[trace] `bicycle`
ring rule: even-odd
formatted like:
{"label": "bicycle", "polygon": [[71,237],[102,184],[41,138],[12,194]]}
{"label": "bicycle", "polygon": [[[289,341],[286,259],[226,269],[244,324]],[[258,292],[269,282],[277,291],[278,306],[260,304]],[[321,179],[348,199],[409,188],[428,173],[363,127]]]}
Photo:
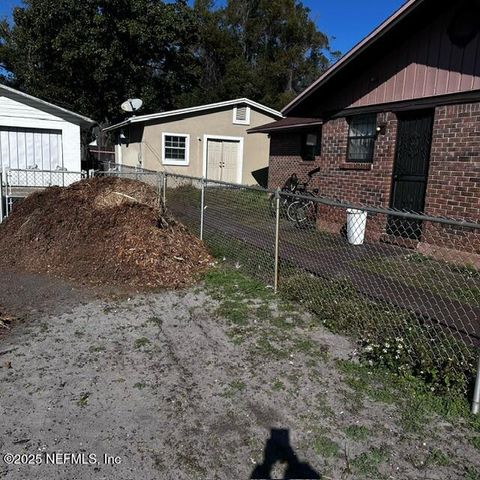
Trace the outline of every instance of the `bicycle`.
{"label": "bicycle", "polygon": [[[317,220],[318,208],[318,204],[314,200],[300,199],[290,205],[291,213],[289,214],[294,215],[297,227],[302,228],[308,228],[315,227]],[[319,192],[319,189],[315,189],[311,192],[305,192],[304,196],[316,197]]]}
{"label": "bicycle", "polygon": [[[309,200],[304,198],[300,199],[295,199],[295,197],[291,197],[292,201],[288,207],[287,214],[288,218],[293,218],[297,226],[303,228],[315,226],[316,224],[318,209],[318,204],[313,200]],[[316,188],[309,191],[308,186],[314,174],[319,172],[321,168],[316,168],[308,173],[308,181],[303,184],[300,194],[305,197],[317,197],[320,189]]]}
{"label": "bicycle", "polygon": [[[287,218],[290,222],[295,222],[295,219],[293,215],[293,211],[289,213],[289,208],[291,204],[295,201],[295,197],[288,195],[282,195],[282,192],[293,194],[304,191],[305,184],[299,184],[296,174],[292,174],[289,178],[285,183],[281,190],[280,195],[280,214],[281,218]],[[276,214],[276,194],[274,193],[270,195],[269,207],[270,215],[275,218]]]}

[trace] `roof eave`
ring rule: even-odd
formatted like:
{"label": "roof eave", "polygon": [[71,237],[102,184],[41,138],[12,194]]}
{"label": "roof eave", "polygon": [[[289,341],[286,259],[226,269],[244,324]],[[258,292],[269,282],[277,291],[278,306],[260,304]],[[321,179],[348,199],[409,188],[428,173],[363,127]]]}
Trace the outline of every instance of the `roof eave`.
{"label": "roof eave", "polygon": [[249,106],[269,114],[273,117],[279,119],[283,119],[283,114],[280,112],[246,98],[237,99],[192,107],[183,109],[174,110],[134,117],[124,122],[102,129],[106,132],[134,123],[141,123],[155,120],[159,120],[182,115],[186,115],[233,106],[241,104],[246,104]]}
{"label": "roof eave", "polygon": [[323,125],[323,121],[317,121],[319,122],[314,122],[302,124],[298,124],[285,126],[272,127],[261,129],[263,128],[254,128],[247,131],[248,134],[254,134],[258,133],[267,134],[285,131],[291,131],[308,129],[309,128]]}
{"label": "roof eave", "polygon": [[307,98],[328,81],[332,76],[340,71],[371,45],[377,41],[394,27],[417,7],[422,4],[426,0],[409,0],[381,24],[368,35],[358,43],[348,52],[327,70],[311,85],[301,93],[282,109],[281,113],[286,116],[290,111]]}
{"label": "roof eave", "polygon": [[81,126],[88,127],[97,124],[96,121],[87,117],[46,101],[23,92],[7,86],[3,84],[0,84],[0,90],[4,90],[20,97],[23,97],[32,101],[63,113],[66,116],[74,118],[77,121],[71,123],[77,123]]}

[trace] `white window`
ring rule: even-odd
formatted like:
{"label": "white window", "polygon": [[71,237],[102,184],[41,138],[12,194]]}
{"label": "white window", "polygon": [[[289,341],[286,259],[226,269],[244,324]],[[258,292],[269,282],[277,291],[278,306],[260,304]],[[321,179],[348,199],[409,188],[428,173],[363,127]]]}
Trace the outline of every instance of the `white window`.
{"label": "white window", "polygon": [[234,108],[233,117],[233,123],[236,124],[246,125],[250,125],[250,115],[251,111],[250,107],[246,106],[237,106]]}
{"label": "white window", "polygon": [[162,156],[162,163],[165,165],[174,165],[189,166],[189,150],[190,136],[187,134],[177,134],[163,133],[162,136],[163,141]]}

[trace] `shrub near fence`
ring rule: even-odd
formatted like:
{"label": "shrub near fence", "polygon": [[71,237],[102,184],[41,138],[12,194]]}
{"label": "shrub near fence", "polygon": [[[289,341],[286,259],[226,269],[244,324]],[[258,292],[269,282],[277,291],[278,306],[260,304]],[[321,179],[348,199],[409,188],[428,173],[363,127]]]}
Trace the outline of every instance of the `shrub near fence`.
{"label": "shrub near fence", "polygon": [[[480,345],[480,288],[479,253],[480,225],[474,222],[446,219],[358,205],[359,210],[368,212],[365,240],[359,245],[352,245],[347,239],[344,228],[333,228],[329,218],[347,218],[347,211],[353,206],[323,198],[313,199],[318,218],[307,226],[290,221],[281,206],[284,198],[279,200],[278,220],[271,198],[274,192],[256,188],[167,174],[165,178],[163,196],[170,211],[202,237],[216,256],[278,288],[281,294],[301,303],[315,314],[320,321],[333,331],[346,334],[357,342],[361,358],[370,364],[381,365],[402,375],[420,377],[433,392],[470,395],[473,389]],[[288,202],[305,202],[306,198],[294,196]],[[369,235],[369,229],[376,230],[374,235]],[[448,229],[449,235],[441,234]]]}

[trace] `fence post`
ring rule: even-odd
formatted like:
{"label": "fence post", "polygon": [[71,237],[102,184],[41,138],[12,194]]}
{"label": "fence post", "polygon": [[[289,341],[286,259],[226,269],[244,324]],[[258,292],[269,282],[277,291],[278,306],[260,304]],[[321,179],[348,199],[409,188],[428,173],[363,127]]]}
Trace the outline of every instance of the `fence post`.
{"label": "fence post", "polygon": [[166,208],[166,198],[167,180],[167,172],[163,172],[163,180],[162,193],[162,197],[163,207]]}
{"label": "fence post", "polygon": [[274,268],[274,289],[275,295],[278,291],[279,275],[279,237],[280,215],[280,187],[275,192],[276,215],[275,234],[275,258],[274,263],[275,261]]}
{"label": "fence post", "polygon": [[204,220],[205,200],[205,187],[206,181],[204,177],[202,177],[201,182],[201,199],[200,226],[200,240],[204,241],[203,240],[204,234]]}
{"label": "fence post", "polygon": [[159,204],[161,201],[162,196],[163,180],[163,172],[159,172],[157,175],[157,197]]}
{"label": "fence post", "polygon": [[476,415],[480,413],[480,351],[479,354],[479,359],[478,363],[476,380],[473,399],[472,408],[472,412],[475,416]]}
{"label": "fence post", "polygon": [[4,215],[4,207],[3,188],[3,176],[1,170],[0,173],[0,223],[4,222],[3,221]]}

